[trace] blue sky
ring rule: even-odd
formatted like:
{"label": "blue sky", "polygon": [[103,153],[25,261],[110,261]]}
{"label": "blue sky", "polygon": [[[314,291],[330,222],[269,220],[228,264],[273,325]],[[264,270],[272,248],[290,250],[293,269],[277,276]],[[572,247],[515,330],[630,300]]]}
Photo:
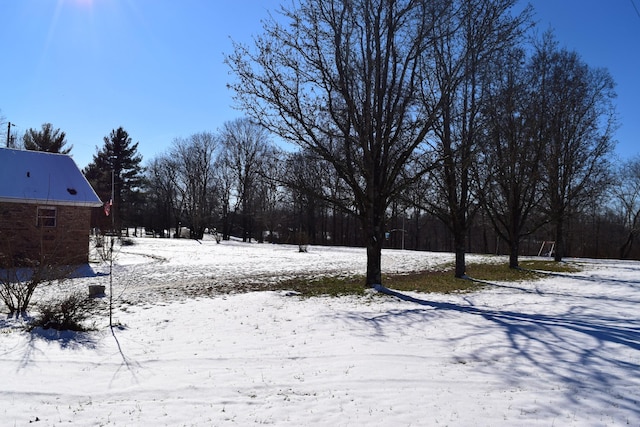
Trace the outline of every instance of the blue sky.
{"label": "blue sky", "polygon": [[[122,126],[128,131],[146,161],[166,150],[175,137],[186,137],[197,132],[218,130],[225,122],[242,116],[242,112],[232,108],[232,95],[225,86],[230,77],[228,68],[223,62],[223,54],[232,52],[230,39],[246,43],[261,31],[260,20],[279,5],[279,0],[0,0],[0,53],[0,115],[14,124],[20,133],[48,122],[66,132],[68,142],[73,145],[72,155],[81,168],[87,165],[112,129]],[[640,15],[634,8],[634,2],[640,9],[640,0],[531,0],[541,32],[552,27],[561,46],[578,51],[590,66],[607,68],[617,83],[617,106],[621,126],[616,135],[619,156],[623,158],[640,154],[638,139],[640,135],[640,72]],[[6,136],[6,124],[0,132]]]}

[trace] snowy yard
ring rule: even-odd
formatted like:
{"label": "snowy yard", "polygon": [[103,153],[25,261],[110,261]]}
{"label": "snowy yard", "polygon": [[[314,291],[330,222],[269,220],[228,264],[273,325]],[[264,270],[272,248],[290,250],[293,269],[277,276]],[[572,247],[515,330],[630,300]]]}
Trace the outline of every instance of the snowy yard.
{"label": "snowy yard", "polygon": [[[363,297],[319,298],[304,299],[281,292],[219,293],[217,289],[303,275],[364,273],[366,259],[364,249],[311,247],[309,253],[299,253],[295,246],[222,242],[138,238],[133,246],[122,247],[114,271],[115,320],[122,326],[111,333],[106,314],[97,320],[98,331],[86,333],[23,332],[13,320],[0,319],[0,426],[114,425],[119,426],[315,425],[342,426],[640,426],[640,262],[578,260],[583,270],[578,274],[556,275],[534,282],[499,284],[468,294],[408,294],[405,300],[372,292]],[[453,261],[452,254],[385,250],[382,265],[386,272],[422,270]],[[86,289],[89,284],[109,284],[105,266],[93,264],[95,273],[41,290],[37,297],[71,287]]]}

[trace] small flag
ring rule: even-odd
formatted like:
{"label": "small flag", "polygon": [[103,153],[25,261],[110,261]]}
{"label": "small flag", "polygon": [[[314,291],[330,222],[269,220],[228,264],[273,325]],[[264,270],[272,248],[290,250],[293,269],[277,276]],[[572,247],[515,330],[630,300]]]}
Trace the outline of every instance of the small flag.
{"label": "small flag", "polygon": [[112,199],[111,199],[106,203],[104,205],[104,211],[106,216],[109,216],[110,214],[112,203]]}

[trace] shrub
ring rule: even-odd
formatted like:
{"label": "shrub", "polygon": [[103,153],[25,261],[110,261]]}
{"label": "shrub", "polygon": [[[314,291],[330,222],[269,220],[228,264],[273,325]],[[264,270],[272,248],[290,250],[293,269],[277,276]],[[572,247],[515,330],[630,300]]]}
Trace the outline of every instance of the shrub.
{"label": "shrub", "polygon": [[121,246],[132,246],[135,244],[133,239],[124,237],[120,239]]}
{"label": "shrub", "polygon": [[40,285],[53,283],[55,281],[61,282],[70,276],[75,267],[70,265],[64,265],[58,266],[32,261],[24,266],[10,265],[7,267],[0,264],[0,301],[4,302],[9,311],[9,316],[26,316],[27,310],[34,292]]}
{"label": "shrub", "polygon": [[94,237],[94,244],[96,248],[102,248],[104,245],[104,236],[100,234],[96,234]]}
{"label": "shrub", "polygon": [[92,300],[79,292],[75,292],[66,296],[45,301],[38,304],[40,314],[32,321],[32,327],[41,327],[45,329],[49,329],[79,331],[86,331],[92,329],[82,324],[91,316],[91,310],[94,304]]}

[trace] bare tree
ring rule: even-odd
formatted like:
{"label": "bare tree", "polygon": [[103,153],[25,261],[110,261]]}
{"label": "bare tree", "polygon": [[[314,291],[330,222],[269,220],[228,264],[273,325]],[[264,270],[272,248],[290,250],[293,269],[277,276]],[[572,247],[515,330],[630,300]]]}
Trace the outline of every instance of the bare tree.
{"label": "bare tree", "polygon": [[109,300],[108,304],[109,314],[109,325],[113,333],[113,315],[114,303],[113,295],[114,297],[113,288],[113,269],[114,263],[121,248],[122,242],[121,238],[119,238],[112,234],[113,235],[101,235],[96,237],[95,251],[101,261],[107,265],[109,269],[108,277],[109,275]]}
{"label": "bare tree", "polygon": [[274,19],[265,21],[263,35],[255,39],[255,49],[235,44],[235,52],[225,59],[238,79],[231,86],[241,107],[254,119],[282,138],[312,151],[333,166],[336,174],[354,195],[353,203],[341,207],[358,215],[366,234],[367,262],[366,284],[371,286],[382,283],[381,252],[385,234],[386,210],[391,199],[417,177],[405,175],[407,164],[416,160],[422,152],[428,149],[425,138],[432,129],[438,102],[428,103],[418,102],[416,95],[425,80],[431,78],[424,72],[428,61],[422,53],[430,50],[433,39],[433,20],[441,18],[427,10],[447,2],[404,0],[301,0],[279,10],[288,26],[282,25]]}
{"label": "bare tree", "polygon": [[325,162],[308,150],[301,150],[288,156],[286,164],[286,169],[284,180],[289,191],[289,198],[290,208],[293,217],[292,230],[298,238],[298,245],[303,239],[308,243],[315,244],[317,236],[317,220],[318,208],[327,197],[327,187],[326,183],[333,171],[327,170]]}
{"label": "bare tree", "polygon": [[[0,141],[4,141],[0,145],[10,147],[11,139],[11,125],[7,123],[6,118],[2,113],[2,111],[0,108]],[[5,131],[6,128],[6,133]]]}
{"label": "bare tree", "polygon": [[221,154],[216,160],[214,173],[218,188],[219,201],[218,206],[220,210],[220,216],[222,224],[222,228],[221,232],[223,240],[229,240],[231,235],[232,226],[231,207],[232,194],[235,182],[234,172],[231,167]]}
{"label": "bare tree", "polygon": [[260,236],[261,240],[268,239],[269,242],[274,242],[277,237],[276,232],[282,225],[282,215],[284,199],[284,192],[283,177],[286,154],[271,143],[266,158],[262,165],[262,175],[258,185],[258,222],[261,232]]}
{"label": "bare tree", "polygon": [[565,226],[569,217],[590,202],[593,193],[602,189],[609,180],[609,159],[614,147],[612,136],[616,124],[613,100],[615,96],[613,80],[607,70],[591,68],[574,52],[558,48],[557,43],[551,34],[546,34],[537,49],[534,59],[545,72],[547,80],[544,102],[541,106],[543,128],[541,135],[545,142],[544,182],[545,206],[546,212],[555,230],[555,260],[560,261],[565,253]]}
{"label": "bare tree", "polygon": [[344,186],[344,181],[338,178],[334,169],[328,162],[309,150],[303,149],[289,155],[286,161],[285,171],[283,179],[288,192],[288,200],[290,208],[290,217],[289,226],[297,243],[312,244],[326,243],[330,241],[334,244],[341,244],[341,234],[337,227],[339,216],[344,215],[350,215],[351,210],[345,213],[340,206],[349,206],[350,200],[352,207],[354,199],[351,192]]}
{"label": "bare tree", "polygon": [[541,196],[541,164],[545,146],[539,132],[540,98],[545,96],[544,71],[541,78],[538,68],[533,73],[531,63],[527,63],[523,50],[517,48],[498,59],[490,69],[492,77],[483,110],[486,120],[486,144],[476,168],[481,185],[480,198],[497,233],[509,245],[509,266],[516,269],[519,264],[518,260],[521,239],[535,230],[541,223],[532,221],[540,202]]}
{"label": "bare tree", "polygon": [[614,203],[618,205],[618,210],[622,220],[622,224],[626,233],[626,237],[619,249],[619,256],[623,259],[627,258],[633,249],[633,245],[640,232],[640,156],[622,163],[617,173],[616,182],[612,187]]}
{"label": "bare tree", "polygon": [[184,213],[189,224],[192,238],[199,239],[203,237],[205,228],[210,227],[214,210],[214,194],[215,190],[214,169],[215,156],[218,145],[218,141],[214,133],[202,132],[193,135],[186,139],[179,138],[175,140],[169,155],[172,167],[176,168],[177,173],[173,175],[175,187],[179,191]]}
{"label": "bare tree", "polygon": [[234,196],[236,203],[236,211],[239,210],[242,219],[243,241],[248,241],[254,236],[255,215],[260,197],[259,184],[266,178],[267,164],[275,159],[275,153],[269,139],[268,131],[260,125],[246,118],[230,121],[225,123],[221,132],[222,152],[220,157],[226,168],[231,171],[234,177]]}
{"label": "bare tree", "polygon": [[442,96],[440,117],[436,125],[434,138],[438,155],[442,160],[442,166],[431,173],[431,182],[437,189],[426,207],[443,221],[453,234],[455,257],[455,277],[464,277],[466,268],[465,258],[467,233],[474,215],[480,206],[475,191],[478,187],[473,172],[483,148],[485,123],[482,113],[482,106],[487,92],[484,88],[489,77],[489,66],[504,54],[523,33],[530,11],[527,7],[520,15],[514,16],[511,11],[517,0],[454,0],[448,4],[445,17],[439,19],[435,30],[433,56],[435,81],[422,92],[425,100],[429,105]]}
{"label": "bare tree", "polygon": [[146,201],[149,217],[145,219],[145,227],[151,226],[154,230],[161,230],[170,229],[172,225],[178,226],[178,221],[183,208],[182,203],[183,199],[178,197],[177,179],[178,168],[176,167],[174,159],[165,154],[163,154],[151,160],[145,170],[145,179]]}

